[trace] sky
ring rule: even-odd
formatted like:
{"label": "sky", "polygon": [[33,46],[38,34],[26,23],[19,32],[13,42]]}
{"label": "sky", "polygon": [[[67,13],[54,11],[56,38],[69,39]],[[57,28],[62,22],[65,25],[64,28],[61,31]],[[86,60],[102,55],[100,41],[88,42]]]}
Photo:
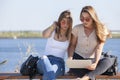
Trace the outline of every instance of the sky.
{"label": "sky", "polygon": [[65,10],[70,10],[72,14],[73,20],[73,27],[76,25],[81,23],[79,19],[79,15],[82,8],[83,7],[89,5],[93,6],[95,9],[100,20],[111,30],[120,30],[120,0],[0,0],[0,31],[24,31],[28,30],[37,31],[41,31],[45,29],[51,25],[55,20],[56,22],[61,12]]}

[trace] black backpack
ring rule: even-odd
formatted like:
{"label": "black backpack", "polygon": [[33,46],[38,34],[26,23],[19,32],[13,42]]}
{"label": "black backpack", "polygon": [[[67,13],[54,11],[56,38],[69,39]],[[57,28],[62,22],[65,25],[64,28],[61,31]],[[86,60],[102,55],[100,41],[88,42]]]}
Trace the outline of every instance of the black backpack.
{"label": "black backpack", "polygon": [[108,57],[112,59],[113,61],[114,59],[114,62],[112,66],[108,69],[106,69],[108,70],[101,75],[110,75],[108,76],[116,75],[118,72],[118,63],[117,56],[113,55],[110,55],[108,52],[104,53],[106,52],[102,52],[103,57]]}
{"label": "black backpack", "polygon": [[34,57],[31,55],[30,55],[27,60],[23,63],[21,67],[20,72],[22,75],[29,76],[31,80],[33,77],[34,76],[37,74],[37,61],[40,59],[38,57]]}

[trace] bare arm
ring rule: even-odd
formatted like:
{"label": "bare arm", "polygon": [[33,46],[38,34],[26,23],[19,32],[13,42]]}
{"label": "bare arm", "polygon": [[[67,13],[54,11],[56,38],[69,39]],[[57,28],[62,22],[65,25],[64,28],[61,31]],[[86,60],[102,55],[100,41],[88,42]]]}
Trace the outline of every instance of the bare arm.
{"label": "bare arm", "polygon": [[57,25],[56,26],[56,22],[53,23],[53,24],[42,32],[42,36],[45,38],[46,38],[50,37],[52,33],[55,29]]}
{"label": "bare arm", "polygon": [[104,44],[102,41],[101,44],[100,42],[96,48],[95,53],[95,62],[93,63],[98,64],[98,62],[100,59],[103,48]]}
{"label": "bare arm", "polygon": [[98,63],[100,59],[103,48],[104,44],[103,42],[101,43],[99,43],[96,48],[95,51],[95,60],[92,65],[87,68],[87,69],[91,70],[95,70]]}
{"label": "bare arm", "polygon": [[68,58],[71,59],[72,59],[74,51],[75,51],[75,49],[77,41],[77,37],[76,37],[72,34],[70,42],[68,49]]}

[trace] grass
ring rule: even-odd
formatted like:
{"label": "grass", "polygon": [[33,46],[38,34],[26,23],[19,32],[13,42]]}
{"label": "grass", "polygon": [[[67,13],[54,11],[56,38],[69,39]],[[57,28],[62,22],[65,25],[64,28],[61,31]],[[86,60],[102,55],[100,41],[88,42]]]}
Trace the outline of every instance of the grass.
{"label": "grass", "polygon": [[113,33],[112,36],[112,38],[120,38],[120,33]]}
{"label": "grass", "polygon": [[42,32],[40,31],[12,31],[14,32],[9,31],[7,32],[0,32],[0,38],[41,38],[42,36]]}
{"label": "grass", "polygon": [[[5,32],[0,32],[0,38],[41,38],[42,36],[42,31],[9,31]],[[116,32],[118,33],[112,33],[112,38],[120,38],[120,32]]]}

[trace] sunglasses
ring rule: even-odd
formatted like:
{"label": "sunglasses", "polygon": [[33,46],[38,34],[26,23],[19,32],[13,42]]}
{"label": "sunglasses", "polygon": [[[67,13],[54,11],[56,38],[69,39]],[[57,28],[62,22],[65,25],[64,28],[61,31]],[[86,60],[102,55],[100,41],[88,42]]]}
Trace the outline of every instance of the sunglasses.
{"label": "sunglasses", "polygon": [[83,21],[89,22],[90,20],[90,18],[86,18],[82,17],[80,20],[82,21],[80,22],[85,22]]}
{"label": "sunglasses", "polygon": [[64,20],[62,20],[61,23],[61,25],[66,25],[68,23]]}

